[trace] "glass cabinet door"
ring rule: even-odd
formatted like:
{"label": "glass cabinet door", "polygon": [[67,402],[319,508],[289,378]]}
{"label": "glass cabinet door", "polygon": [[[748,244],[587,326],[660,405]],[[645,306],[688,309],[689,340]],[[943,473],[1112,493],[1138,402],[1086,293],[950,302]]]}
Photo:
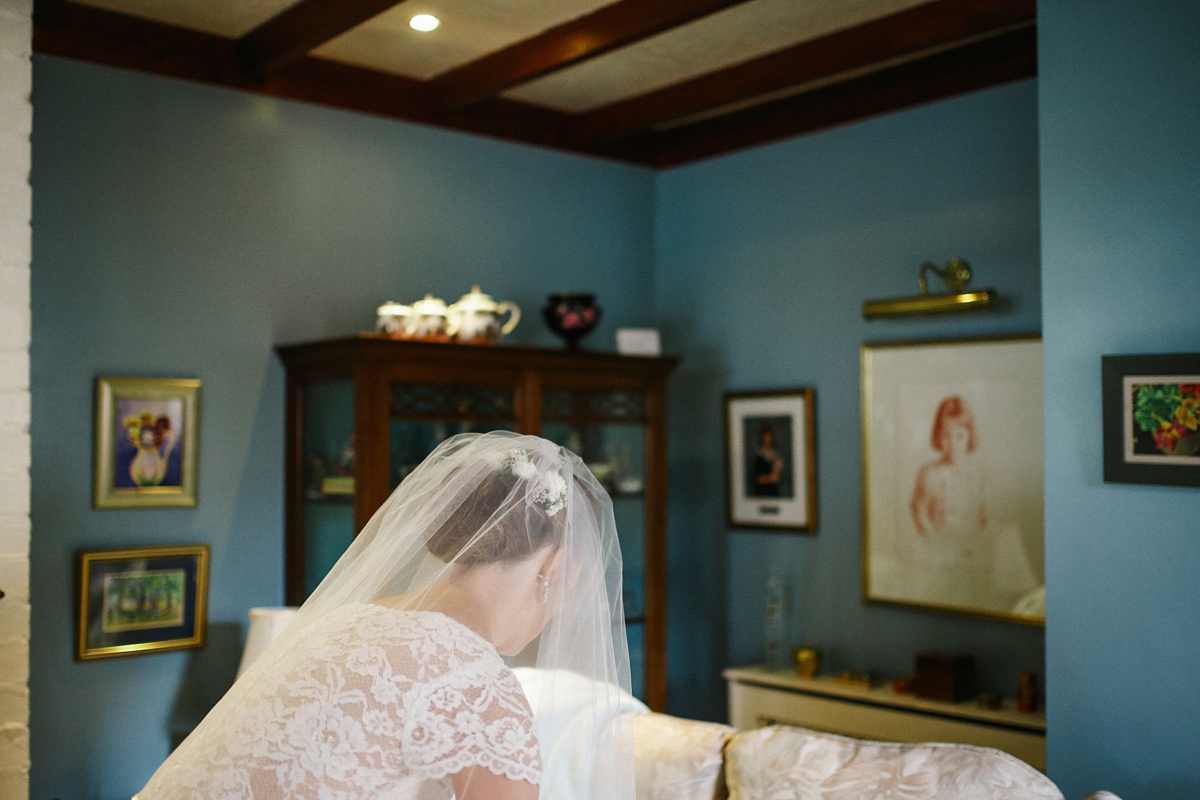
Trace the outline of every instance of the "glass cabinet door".
{"label": "glass cabinet door", "polygon": [[301,451],[303,460],[302,549],[304,556],[302,583],[304,597],[310,595],[355,537],[354,514],[355,483],[354,466],[354,388],[352,379],[306,382],[302,388],[302,432]]}
{"label": "glass cabinet door", "polygon": [[498,430],[516,431],[515,387],[503,385],[490,386],[443,384],[397,381],[391,384],[389,433],[390,485],[393,489],[445,439],[457,434],[471,432],[481,433]]}
{"label": "glass cabinet door", "polygon": [[544,390],[542,436],[576,453],[588,466],[611,497],[623,563],[623,600],[630,658],[632,686],[635,696],[645,699],[645,557],[646,511],[645,501],[647,441],[645,423],[645,401],[642,393],[629,391],[589,391],[551,387]]}
{"label": "glass cabinet door", "polygon": [[[291,601],[300,602],[308,597],[352,542],[356,534],[355,509],[356,496],[364,490],[372,475],[355,476],[355,448],[354,385],[351,379],[306,382],[302,388],[302,443],[304,477],[301,519],[302,537],[302,596]],[[457,433],[516,429],[514,391],[512,386],[476,386],[405,382],[393,382],[390,387],[388,430],[388,494],[442,441]],[[370,438],[378,434],[366,429],[359,434]]]}

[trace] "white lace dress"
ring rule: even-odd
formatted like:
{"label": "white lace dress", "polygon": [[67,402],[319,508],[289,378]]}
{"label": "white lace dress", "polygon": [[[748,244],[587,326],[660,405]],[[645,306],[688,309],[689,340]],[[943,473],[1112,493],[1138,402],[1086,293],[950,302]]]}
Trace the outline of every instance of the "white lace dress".
{"label": "white lace dress", "polygon": [[440,800],[454,797],[449,776],[469,766],[479,766],[512,779],[540,783],[541,763],[532,714],[518,681],[487,640],[441,613],[400,611],[371,604],[356,604],[337,610],[315,624],[302,643],[272,656],[272,661],[237,682],[226,697],[153,776],[136,800],[302,800]]}

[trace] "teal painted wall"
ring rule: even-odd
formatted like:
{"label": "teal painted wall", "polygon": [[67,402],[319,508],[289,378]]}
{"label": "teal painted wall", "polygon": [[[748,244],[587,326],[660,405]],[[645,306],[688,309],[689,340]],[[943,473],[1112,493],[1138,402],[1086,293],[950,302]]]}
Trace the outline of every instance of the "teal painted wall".
{"label": "teal painted wall", "polygon": [[[34,62],[33,196],[34,232],[33,301],[32,798],[129,798],[167,755],[169,731],[212,703],[233,679],[248,607],[282,602],[283,372],[271,349],[276,344],[369,330],[379,301],[414,299],[427,290],[453,301],[477,282],[497,297],[516,300],[528,316],[511,338],[519,342],[553,345],[538,316],[546,292],[564,289],[595,290],[605,308],[605,324],[587,342],[612,349],[614,328],[651,322],[653,175],[646,170],[364,116],[41,57]],[[74,663],[74,555],[81,549],[195,541],[212,544],[210,643],[204,650]],[[195,510],[98,512],[90,509],[93,378],[99,374],[196,377],[202,380],[199,505]]]}
{"label": "teal painted wall", "polygon": [[1200,798],[1200,489],[1106,484],[1102,481],[1100,367],[1101,355],[1200,351],[1200,4],[1189,0],[1043,0],[1039,4],[1039,62],[1045,367],[1048,609],[1047,648],[1049,771],[1069,799],[1103,787],[1129,800]]}
{"label": "teal painted wall", "polygon": [[[859,346],[868,340],[1034,331],[1040,330],[1036,85],[1027,81],[661,173],[656,186],[656,310],[668,351],[687,354],[672,384],[670,551],[670,684],[672,712],[716,719],[725,717],[722,667],[761,661],[764,655],[763,606],[769,563],[780,564],[790,587],[790,645],[810,639],[824,652],[826,670],[867,669],[884,676],[911,674],[914,652],[933,649],[974,653],[983,686],[1013,696],[1021,670],[1043,670],[1042,629],[862,603],[861,595]],[[728,531],[724,524],[721,400],[724,390],[802,386],[816,387],[819,532],[813,536]],[[1001,310],[972,315],[865,322],[860,315],[863,299],[915,294],[917,266],[927,258],[942,263],[955,255],[967,258],[976,269],[977,286],[996,286],[1006,299]]]}

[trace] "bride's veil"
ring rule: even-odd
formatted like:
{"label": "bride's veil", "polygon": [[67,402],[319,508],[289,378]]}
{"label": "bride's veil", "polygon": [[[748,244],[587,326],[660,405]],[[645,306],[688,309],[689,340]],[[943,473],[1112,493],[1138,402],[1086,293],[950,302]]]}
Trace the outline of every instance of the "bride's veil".
{"label": "bride's veil", "polygon": [[[550,547],[559,553],[552,580],[540,589],[547,620],[539,636],[510,662],[521,674],[540,734],[543,760],[574,759],[569,765],[557,764],[559,774],[574,775],[570,793],[585,800],[627,800],[633,796],[633,760],[619,729],[620,710],[629,705],[630,672],[622,602],[621,559],[611,500],[578,456],[539,437],[503,432],[456,435],[439,445],[381,506],[271,647],[238,680],[254,682],[256,670],[270,670],[274,655],[302,645],[316,621],[347,604],[377,602],[403,595],[414,606],[457,566],[520,559]],[[552,736],[577,738],[577,742],[545,740]]]}

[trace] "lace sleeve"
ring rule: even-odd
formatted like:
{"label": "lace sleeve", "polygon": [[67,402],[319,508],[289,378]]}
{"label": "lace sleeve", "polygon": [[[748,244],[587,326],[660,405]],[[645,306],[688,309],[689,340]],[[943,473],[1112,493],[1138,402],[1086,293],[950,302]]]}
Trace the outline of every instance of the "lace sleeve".
{"label": "lace sleeve", "polygon": [[519,683],[511,671],[498,660],[491,664],[479,662],[470,669],[447,673],[421,687],[409,705],[403,732],[403,747],[411,756],[410,766],[414,773],[427,778],[442,778],[472,766],[483,766],[494,774],[535,784],[540,784],[541,759],[531,710]]}

